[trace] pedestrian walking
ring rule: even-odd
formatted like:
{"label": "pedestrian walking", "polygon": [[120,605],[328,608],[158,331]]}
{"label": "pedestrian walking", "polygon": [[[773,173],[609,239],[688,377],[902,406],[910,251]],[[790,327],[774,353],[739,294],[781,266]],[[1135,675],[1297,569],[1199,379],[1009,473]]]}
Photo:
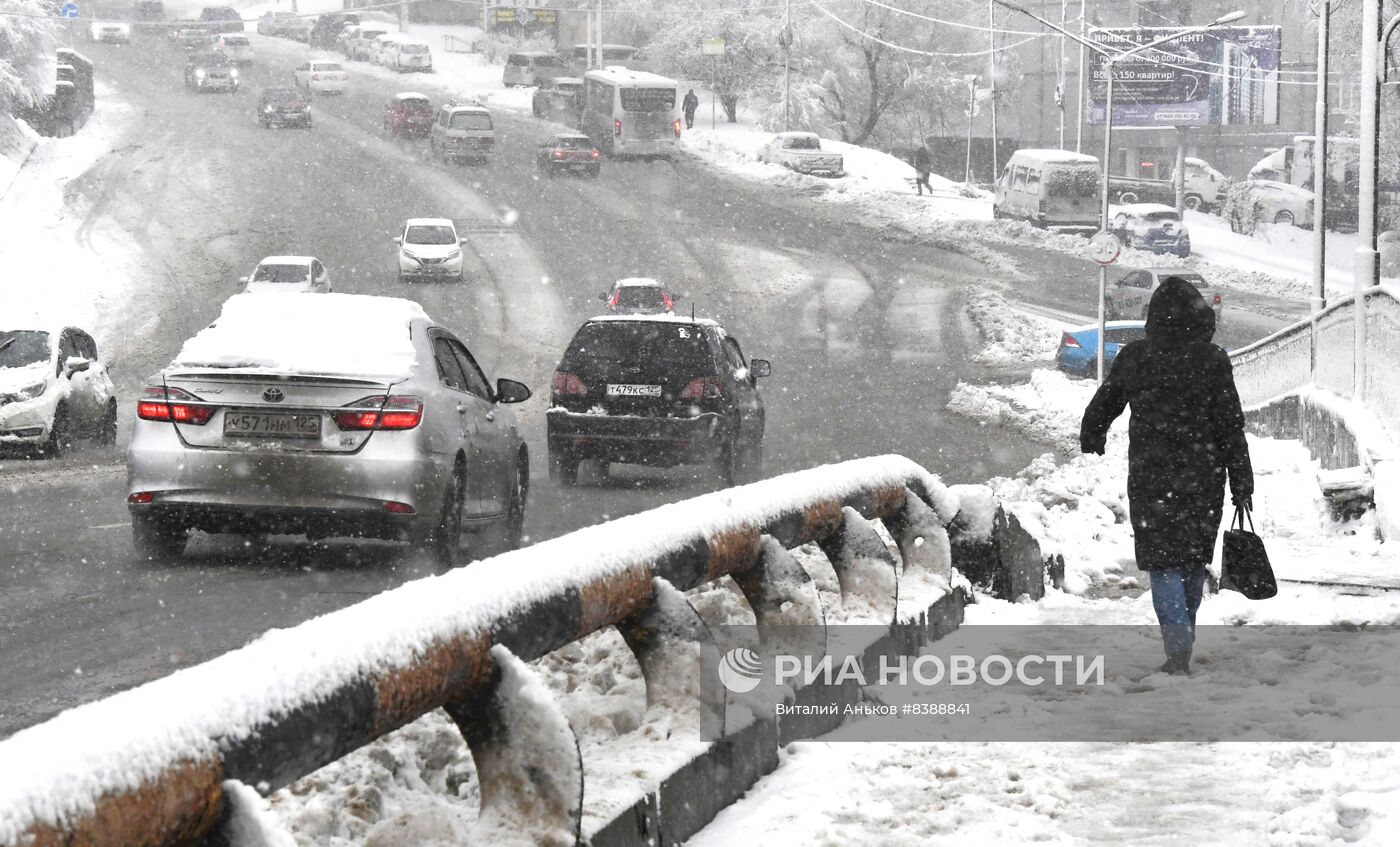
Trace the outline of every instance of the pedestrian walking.
{"label": "pedestrian walking", "polygon": [[693,89],[689,89],[683,100],[683,110],[687,129],[692,128],[696,111],[699,105],[699,100]]}
{"label": "pedestrian walking", "polygon": [[916,191],[921,196],[924,189],[928,189],[930,195],[933,194],[929,181],[931,170],[931,154],[926,142],[920,145],[914,156],[914,166],[916,173]]}
{"label": "pedestrian walking", "polygon": [[1083,415],[1080,440],[1083,453],[1103,454],[1109,425],[1130,405],[1128,492],[1137,566],[1149,574],[1153,606],[1161,628],[1167,660],[1161,670],[1173,674],[1189,674],[1195,622],[1220,525],[1226,477],[1235,506],[1250,506],[1253,478],[1241,407],[1227,352],[1211,342],[1215,327],[1214,311],[1186,279],[1169,276],[1149,300],[1145,338],[1123,347]]}

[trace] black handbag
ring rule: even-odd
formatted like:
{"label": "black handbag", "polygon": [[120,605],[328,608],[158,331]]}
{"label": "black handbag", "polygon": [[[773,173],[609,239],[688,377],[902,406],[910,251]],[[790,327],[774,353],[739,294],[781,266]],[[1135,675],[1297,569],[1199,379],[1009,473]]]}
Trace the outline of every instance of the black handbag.
{"label": "black handbag", "polygon": [[[1231,526],[1223,535],[1221,587],[1238,591],[1250,600],[1260,600],[1272,598],[1277,594],[1277,584],[1262,540],[1254,531],[1251,512],[1246,508],[1237,506]],[[1249,523],[1249,530],[1244,529],[1246,518]]]}

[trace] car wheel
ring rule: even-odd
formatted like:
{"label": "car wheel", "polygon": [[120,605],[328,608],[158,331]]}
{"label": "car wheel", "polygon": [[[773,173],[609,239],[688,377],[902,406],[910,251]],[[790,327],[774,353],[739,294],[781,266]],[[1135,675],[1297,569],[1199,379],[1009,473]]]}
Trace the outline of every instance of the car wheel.
{"label": "car wheel", "polygon": [[109,403],[104,414],[102,422],[97,434],[98,443],[105,446],[112,446],[116,444],[117,437],[118,417],[117,404],[114,398]]}
{"label": "car wheel", "polygon": [[505,542],[508,550],[518,549],[523,541],[523,528],[529,489],[529,473],[528,456],[522,448],[517,464],[505,526]]}
{"label": "car wheel", "polygon": [[1184,205],[1186,209],[1194,211],[1201,211],[1204,205],[1203,198],[1198,195],[1192,194],[1188,194],[1184,199]]}
{"label": "car wheel", "polygon": [[133,546],[138,558],[148,561],[160,562],[169,561],[177,558],[183,553],[187,539],[187,531],[182,527],[174,526],[156,517],[148,515],[134,515],[132,519],[133,539]]}
{"label": "car wheel", "polygon": [[1124,191],[1119,195],[1118,202],[1121,204],[1129,204],[1138,202],[1138,197],[1136,193],[1132,191]]}
{"label": "car wheel", "polygon": [[50,429],[49,438],[40,449],[40,455],[49,458],[58,458],[70,448],[72,443],[71,424],[66,407],[60,404],[56,409]]}
{"label": "car wheel", "polygon": [[448,488],[444,494],[442,510],[436,525],[430,535],[429,551],[435,564],[441,572],[456,566],[461,543],[462,527],[462,514],[465,481],[462,467],[458,465],[454,470]]}
{"label": "car wheel", "polygon": [[551,480],[565,486],[573,486],[577,484],[578,471],[580,462],[578,458],[571,453],[564,451],[556,452],[551,450],[549,468]]}
{"label": "car wheel", "polygon": [[399,271],[398,277],[400,284],[405,284],[410,283],[414,280],[409,274]]}
{"label": "car wheel", "polygon": [[1273,222],[1276,224],[1295,225],[1295,218],[1291,211],[1285,210],[1281,210],[1275,214]]}

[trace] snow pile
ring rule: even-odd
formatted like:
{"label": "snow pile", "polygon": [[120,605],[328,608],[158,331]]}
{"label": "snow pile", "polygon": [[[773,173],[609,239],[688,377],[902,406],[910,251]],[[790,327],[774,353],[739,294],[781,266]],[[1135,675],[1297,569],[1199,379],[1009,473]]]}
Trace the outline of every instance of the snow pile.
{"label": "snow pile", "polygon": [[31,153],[40,141],[40,137],[23,122],[4,114],[0,114],[0,200],[4,197]]}
{"label": "snow pile", "polygon": [[252,369],[301,374],[400,377],[412,375],[417,357],[408,327],[414,320],[428,320],[420,304],[404,299],[363,295],[292,293],[270,297],[258,294],[239,294],[226,301],[218,319],[185,342],[170,367]]}
{"label": "snow pile", "polygon": [[[1045,442],[1066,453],[1078,452],[1079,423],[1084,409],[1097,386],[1093,381],[1074,379],[1057,370],[1039,369],[1032,372],[1029,383],[980,385],[960,382],[950,394],[948,409],[992,425],[1003,426],[1019,431],[1033,439]],[[1123,425],[1121,418],[1115,430]]]}
{"label": "snow pile", "polygon": [[1013,365],[1044,362],[1053,359],[1058,348],[1061,332],[1057,325],[1045,319],[1027,314],[1013,306],[1006,298],[984,286],[968,288],[966,304],[967,313],[985,345],[971,357],[971,361],[992,365]]}

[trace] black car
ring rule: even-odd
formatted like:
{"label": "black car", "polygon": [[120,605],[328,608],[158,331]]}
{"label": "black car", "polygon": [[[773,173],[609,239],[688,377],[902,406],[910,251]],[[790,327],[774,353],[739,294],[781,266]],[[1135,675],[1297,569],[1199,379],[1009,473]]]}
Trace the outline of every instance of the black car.
{"label": "black car", "polygon": [[259,97],[256,114],[261,126],[265,128],[288,126],[312,127],[312,119],[310,102],[300,90],[289,86],[278,86],[263,89]]}
{"label": "black car", "polygon": [[245,27],[240,15],[235,9],[227,6],[204,7],[201,11],[199,20],[213,33],[232,32],[242,32]]}
{"label": "black car", "polygon": [[727,484],[757,478],[761,472],[765,412],[756,379],[770,374],[770,363],[759,358],[747,363],[737,341],[715,321],[659,316],[608,316],[591,319],[578,330],[554,373],[547,423],[551,478],[565,485],[575,485],[581,461],[596,460],[605,475],[610,462],[667,467],[683,464],[712,464]]}
{"label": "black car", "polygon": [[239,71],[228,57],[221,53],[210,51],[192,53],[186,63],[184,78],[186,87],[196,92],[213,91],[225,91],[236,92],[239,87]]}
{"label": "black car", "polygon": [[358,14],[350,12],[335,12],[322,15],[317,18],[308,36],[309,46],[314,49],[330,50],[336,48],[336,39],[347,24],[360,24],[360,19]]}
{"label": "black car", "polygon": [[601,155],[588,136],[577,133],[559,133],[539,147],[537,154],[537,166],[543,172],[552,176],[561,172],[579,172],[591,177],[597,177],[600,171]]}

